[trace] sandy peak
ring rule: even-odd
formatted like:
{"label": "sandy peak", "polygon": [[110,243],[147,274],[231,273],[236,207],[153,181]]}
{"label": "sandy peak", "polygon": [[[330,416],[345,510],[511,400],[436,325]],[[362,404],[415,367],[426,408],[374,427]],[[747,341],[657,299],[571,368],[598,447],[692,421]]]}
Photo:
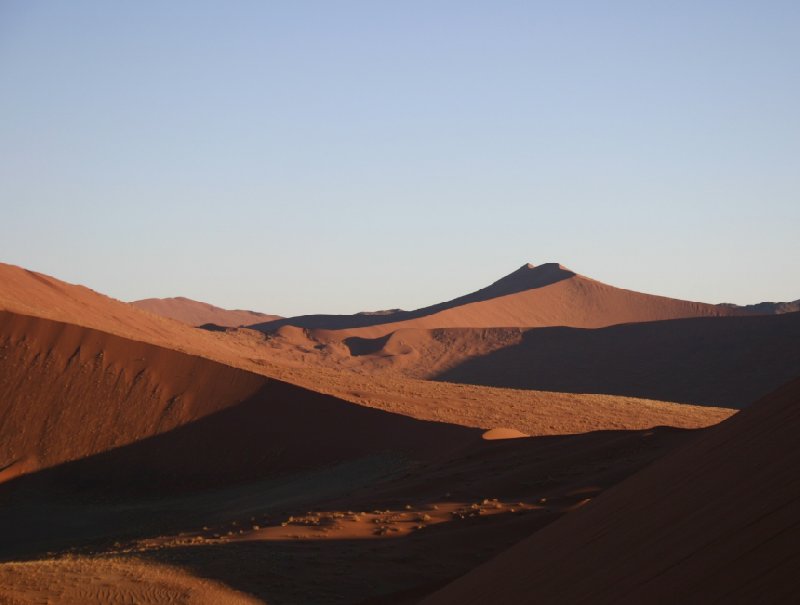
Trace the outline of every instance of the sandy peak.
{"label": "sandy peak", "polygon": [[567,267],[557,262],[552,262],[544,263],[540,265],[536,265],[532,263],[528,262],[521,266],[519,270],[539,270],[554,269],[566,271],[571,271]]}

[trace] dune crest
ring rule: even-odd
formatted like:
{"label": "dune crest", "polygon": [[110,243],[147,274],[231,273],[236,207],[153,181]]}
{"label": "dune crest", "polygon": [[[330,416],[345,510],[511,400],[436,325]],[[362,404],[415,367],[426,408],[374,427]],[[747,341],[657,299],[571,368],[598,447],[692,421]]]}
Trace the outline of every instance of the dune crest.
{"label": "dune crest", "polygon": [[151,298],[133,301],[129,304],[157,315],[177,320],[192,326],[200,326],[211,324],[222,327],[237,327],[251,325],[256,323],[277,320],[279,316],[246,310],[231,310],[222,308],[203,302],[193,300],[183,297],[175,297],[173,298]]}

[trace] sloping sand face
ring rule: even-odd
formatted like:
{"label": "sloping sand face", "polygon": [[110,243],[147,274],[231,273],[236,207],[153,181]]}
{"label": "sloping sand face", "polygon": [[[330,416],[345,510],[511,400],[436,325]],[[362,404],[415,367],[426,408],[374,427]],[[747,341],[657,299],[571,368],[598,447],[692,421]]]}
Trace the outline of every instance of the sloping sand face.
{"label": "sloping sand face", "polygon": [[800,425],[800,379],[796,380],[689,444],[628,479],[585,508],[548,527],[422,602],[426,605],[535,602],[544,603],[791,603],[800,600],[800,562],[797,557],[800,529],[797,521],[800,510],[800,449],[796,446]]}
{"label": "sloping sand face", "polygon": [[479,431],[411,418],[356,405],[292,385],[200,358],[73,325],[0,311],[0,387],[4,395],[0,401],[4,438],[0,452],[0,463],[9,477],[82,459],[80,463],[55,470],[66,478],[79,467],[82,480],[108,475],[132,486],[140,482],[156,485],[207,484],[314,467],[389,450],[412,458],[479,439]]}
{"label": "sloping sand face", "polygon": [[61,605],[86,605],[90,603],[158,605],[258,605],[264,602],[231,589],[223,584],[194,576],[181,569],[134,559],[93,559],[74,557],[57,560],[0,564],[0,602],[10,605],[37,605],[43,603],[57,603]]}
{"label": "sloping sand face", "polygon": [[4,435],[0,459],[7,464],[18,460],[35,459],[37,468],[44,468],[121,446],[168,431],[243,401],[261,389],[268,379],[205,360],[155,346],[122,338],[84,327],[0,311],[0,388],[4,395],[0,404],[4,421]]}

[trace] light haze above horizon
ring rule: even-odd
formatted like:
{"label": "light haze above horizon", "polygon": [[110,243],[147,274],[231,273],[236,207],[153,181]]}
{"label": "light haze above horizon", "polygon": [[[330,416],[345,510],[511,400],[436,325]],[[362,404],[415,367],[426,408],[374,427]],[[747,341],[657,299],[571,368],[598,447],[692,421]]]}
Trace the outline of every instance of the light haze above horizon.
{"label": "light haze above horizon", "polygon": [[800,3],[678,2],[657,6],[631,2],[401,2],[29,2],[9,0],[0,4],[0,259],[126,300],[182,296],[216,305],[284,315],[422,307],[480,289],[525,264],[553,262],[614,286],[690,300],[743,304],[800,299]]}

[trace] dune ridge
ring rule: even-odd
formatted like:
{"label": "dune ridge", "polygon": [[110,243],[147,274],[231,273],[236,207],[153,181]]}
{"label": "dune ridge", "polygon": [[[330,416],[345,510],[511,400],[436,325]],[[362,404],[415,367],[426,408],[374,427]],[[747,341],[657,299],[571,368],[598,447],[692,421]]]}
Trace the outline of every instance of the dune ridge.
{"label": "dune ridge", "polygon": [[183,297],[174,297],[170,298],[150,298],[133,301],[129,303],[137,308],[193,326],[202,326],[208,324],[224,327],[240,327],[257,323],[278,320],[280,316],[267,314],[248,310],[233,310],[221,308],[204,302],[197,301]]}
{"label": "dune ridge", "polygon": [[676,299],[617,288],[578,274],[555,262],[537,266],[526,264],[488,287],[450,301],[412,311],[400,311],[377,314],[335,315],[312,315],[287,318],[251,326],[256,329],[269,332],[288,325],[310,329],[337,330],[353,337],[376,338],[401,329],[535,327],[563,326],[593,328],[625,323],[696,317],[717,317],[745,314],[740,308],[733,305],[717,305]]}

